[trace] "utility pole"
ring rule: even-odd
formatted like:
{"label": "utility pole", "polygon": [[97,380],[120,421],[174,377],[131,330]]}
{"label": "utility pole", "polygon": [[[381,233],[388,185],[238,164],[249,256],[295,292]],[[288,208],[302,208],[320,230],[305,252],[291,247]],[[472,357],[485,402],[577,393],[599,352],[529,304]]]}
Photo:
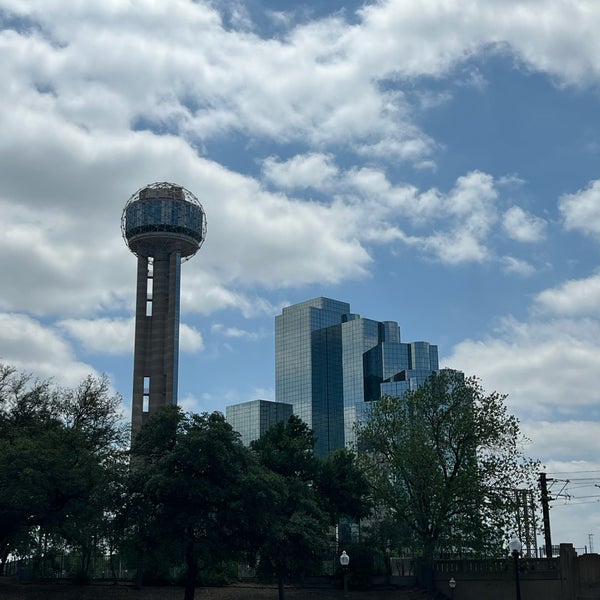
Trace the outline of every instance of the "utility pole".
{"label": "utility pole", "polygon": [[552,548],[550,525],[549,503],[552,499],[548,494],[547,482],[553,479],[548,479],[546,473],[543,472],[539,474],[539,483],[541,491],[541,499],[543,519],[543,524],[545,545],[546,557],[551,559],[553,555]]}

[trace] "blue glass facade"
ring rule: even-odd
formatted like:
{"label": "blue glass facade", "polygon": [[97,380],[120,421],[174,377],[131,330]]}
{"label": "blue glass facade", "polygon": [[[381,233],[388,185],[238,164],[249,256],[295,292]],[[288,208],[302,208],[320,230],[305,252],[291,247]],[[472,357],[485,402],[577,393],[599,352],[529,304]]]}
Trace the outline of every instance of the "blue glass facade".
{"label": "blue glass facade", "polygon": [[240,434],[243,445],[249,445],[251,441],[256,440],[271,427],[279,422],[287,422],[293,413],[291,405],[269,401],[259,399],[226,407],[226,421]]}
{"label": "blue glass facade", "polygon": [[348,303],[321,297],[285,308],[276,318],[276,400],[293,406],[294,412],[312,428],[317,439],[316,452],[323,457],[336,449],[353,444],[355,422],[363,418],[369,402],[378,400],[382,394],[401,395],[407,390],[416,388],[434,371],[439,369],[437,347],[426,342],[401,343],[399,324],[394,321],[376,321],[351,313]]}
{"label": "blue glass facade", "polygon": [[183,199],[177,200],[166,198],[154,198],[150,199],[141,199],[127,206],[125,215],[126,225],[126,235],[130,238],[143,234],[154,232],[165,232],[182,234],[201,241],[203,228],[203,213],[200,207]]}

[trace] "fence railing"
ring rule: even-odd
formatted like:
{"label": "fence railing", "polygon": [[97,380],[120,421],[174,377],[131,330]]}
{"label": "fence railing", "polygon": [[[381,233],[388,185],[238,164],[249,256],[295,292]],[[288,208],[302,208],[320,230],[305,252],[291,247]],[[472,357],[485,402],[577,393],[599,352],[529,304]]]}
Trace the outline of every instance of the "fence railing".
{"label": "fence railing", "polygon": [[[434,564],[434,569],[436,572],[449,574],[462,573],[485,574],[483,573],[498,573],[510,571],[514,568],[512,558],[508,557],[504,559],[468,559],[436,560]],[[520,571],[556,571],[558,567],[558,559],[554,558],[552,559],[524,558],[519,560],[519,565]]]}

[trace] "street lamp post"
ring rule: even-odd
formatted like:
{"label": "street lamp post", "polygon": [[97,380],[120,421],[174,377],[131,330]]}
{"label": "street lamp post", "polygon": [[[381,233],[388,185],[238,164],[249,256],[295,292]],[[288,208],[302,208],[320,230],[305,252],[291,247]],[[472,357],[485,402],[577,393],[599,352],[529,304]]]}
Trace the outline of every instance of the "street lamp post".
{"label": "street lamp post", "polygon": [[515,578],[516,592],[516,600],[521,600],[521,595],[519,573],[519,567],[518,562],[520,553],[522,549],[522,545],[518,538],[514,536],[509,543],[509,550],[513,557],[514,561]]}
{"label": "street lamp post", "polygon": [[449,585],[451,592],[451,600],[454,600],[454,590],[456,587],[456,581],[453,576],[449,581]]}
{"label": "street lamp post", "polygon": [[351,559],[344,549],[339,558],[343,571],[344,595],[347,595],[347,584],[348,566]]}

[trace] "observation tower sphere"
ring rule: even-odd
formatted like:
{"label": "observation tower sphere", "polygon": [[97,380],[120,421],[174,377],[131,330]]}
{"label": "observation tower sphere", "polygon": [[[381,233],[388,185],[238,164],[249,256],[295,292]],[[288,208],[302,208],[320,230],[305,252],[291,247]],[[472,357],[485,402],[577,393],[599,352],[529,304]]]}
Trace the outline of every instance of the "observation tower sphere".
{"label": "observation tower sphere", "polygon": [[121,231],[128,247],[136,256],[151,256],[158,250],[170,252],[178,250],[183,261],[191,258],[203,244],[206,233],[206,222],[204,210],[196,196],[182,186],[165,182],[161,182],[148,185],[140,189],[131,196],[124,208],[121,220]]}
{"label": "observation tower sphere", "polygon": [[143,187],[132,195],[126,204],[121,217],[121,231],[127,246],[137,257],[137,282],[132,406],[132,434],[139,432],[146,420],[162,406],[177,403],[181,268],[181,263],[194,255],[204,242],[206,231],[206,218],[201,204],[191,192],[179,185],[162,182]]}

